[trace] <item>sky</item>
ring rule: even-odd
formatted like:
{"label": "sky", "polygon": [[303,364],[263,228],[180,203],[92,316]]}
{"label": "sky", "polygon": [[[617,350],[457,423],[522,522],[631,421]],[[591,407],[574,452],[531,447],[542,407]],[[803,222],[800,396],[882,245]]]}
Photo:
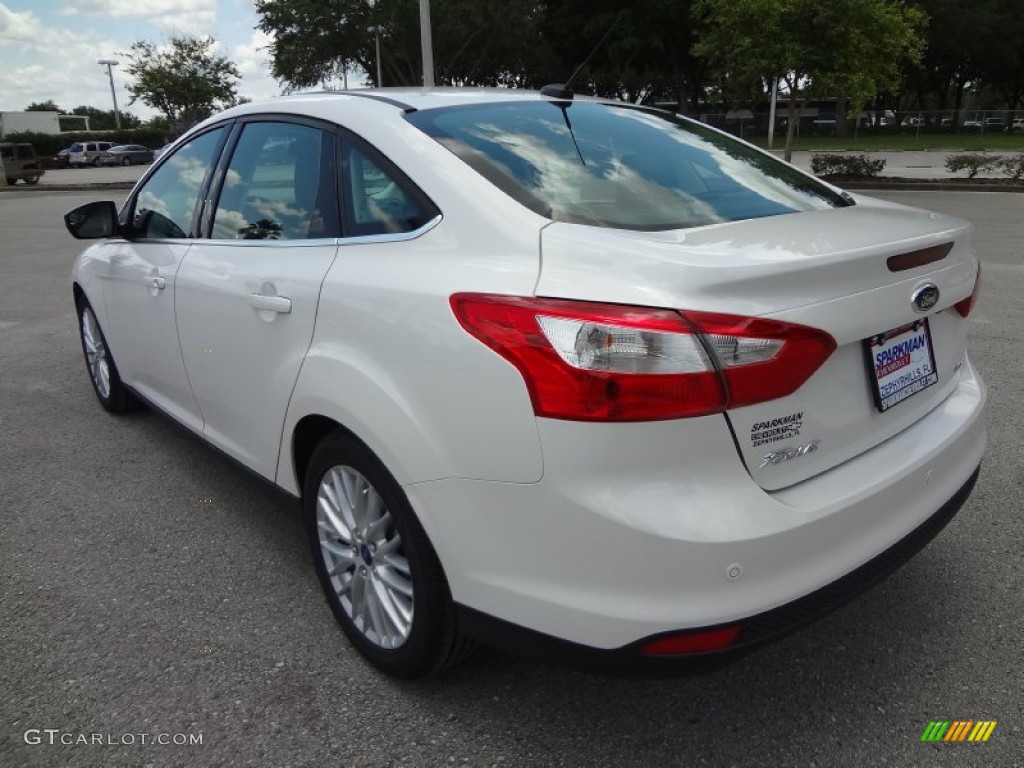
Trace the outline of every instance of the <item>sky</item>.
{"label": "sky", "polygon": [[[0,0],[0,111],[21,111],[30,103],[51,99],[67,111],[81,104],[111,110],[112,102],[106,67],[95,63],[100,59],[119,59],[135,40],[145,40],[159,45],[176,31],[214,38],[216,53],[229,57],[238,67],[242,75],[238,94],[257,100],[281,94],[282,88],[269,74],[268,37],[256,29],[258,19],[253,0]],[[130,106],[123,69],[113,68],[118,106],[146,120],[156,113],[140,102]]]}

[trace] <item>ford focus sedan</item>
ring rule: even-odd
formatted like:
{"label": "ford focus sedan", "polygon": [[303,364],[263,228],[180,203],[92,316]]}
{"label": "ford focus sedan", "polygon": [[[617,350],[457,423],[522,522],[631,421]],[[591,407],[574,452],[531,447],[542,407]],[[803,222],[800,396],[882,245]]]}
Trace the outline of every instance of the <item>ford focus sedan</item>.
{"label": "ford focus sedan", "polygon": [[146,402],[302,502],[315,569],[331,609],[350,641],[369,661],[394,676],[422,677],[457,661],[479,640],[566,660],[659,671],[732,659],[835,608],[895,569],[936,535],[967,500],[985,448],[985,389],[966,351],[967,319],[977,294],[979,267],[966,221],[845,193],[703,124],[642,106],[585,99],[551,86],[541,91],[377,90],[300,95],[235,107],[196,127],[164,153],[118,211],[110,201],[84,205],[64,217],[72,235],[96,240],[75,262],[72,287],[88,374],[100,404],[115,414]]}

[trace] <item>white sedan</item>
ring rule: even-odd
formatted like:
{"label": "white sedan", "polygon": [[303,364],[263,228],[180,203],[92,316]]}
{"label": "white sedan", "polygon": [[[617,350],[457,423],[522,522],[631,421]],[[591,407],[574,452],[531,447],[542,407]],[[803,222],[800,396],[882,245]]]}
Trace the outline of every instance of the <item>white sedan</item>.
{"label": "white sedan", "polygon": [[237,106],[197,126],[147,171],[120,212],[109,202],[86,204],[65,216],[72,235],[97,239],[74,263],[73,288],[87,367],[98,399],[112,413],[146,402],[303,502],[315,566],[332,611],[356,649],[394,676],[419,677],[453,663],[478,639],[582,662],[659,668],[732,658],[833,609],[898,566],[940,531],[971,493],[985,447],[984,387],[966,352],[967,319],[978,287],[979,266],[965,221],[847,194],[718,131],[657,109],[574,97],[564,86],[536,92],[395,89],[313,94]]}

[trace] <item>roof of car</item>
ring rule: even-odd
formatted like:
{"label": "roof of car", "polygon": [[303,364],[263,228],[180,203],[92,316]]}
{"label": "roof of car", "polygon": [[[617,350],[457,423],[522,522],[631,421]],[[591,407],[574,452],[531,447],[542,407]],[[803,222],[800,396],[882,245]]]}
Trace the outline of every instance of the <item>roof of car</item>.
{"label": "roof of car", "polygon": [[[417,88],[396,87],[392,88],[357,89],[313,92],[297,94],[243,104],[228,111],[237,115],[285,109],[290,112],[298,105],[310,105],[324,106],[356,98],[386,104],[407,111],[463,105],[470,103],[489,103],[521,100],[525,101],[552,100],[536,91],[505,88],[471,88],[449,87]],[[608,101],[592,97],[577,95],[574,100],[599,101]]]}

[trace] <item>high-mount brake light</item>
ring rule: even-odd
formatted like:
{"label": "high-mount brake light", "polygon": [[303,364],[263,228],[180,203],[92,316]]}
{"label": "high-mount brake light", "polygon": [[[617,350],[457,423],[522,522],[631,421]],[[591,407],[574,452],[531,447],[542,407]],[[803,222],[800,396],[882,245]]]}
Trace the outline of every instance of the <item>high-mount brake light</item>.
{"label": "high-mount brake light", "polygon": [[457,294],[451,297],[452,310],[464,329],[512,363],[523,375],[537,416],[582,421],[634,421],[661,420],[706,415],[791,394],[818,369],[835,348],[835,341],[823,331],[783,322],[726,315],[576,301],[481,294]]}

